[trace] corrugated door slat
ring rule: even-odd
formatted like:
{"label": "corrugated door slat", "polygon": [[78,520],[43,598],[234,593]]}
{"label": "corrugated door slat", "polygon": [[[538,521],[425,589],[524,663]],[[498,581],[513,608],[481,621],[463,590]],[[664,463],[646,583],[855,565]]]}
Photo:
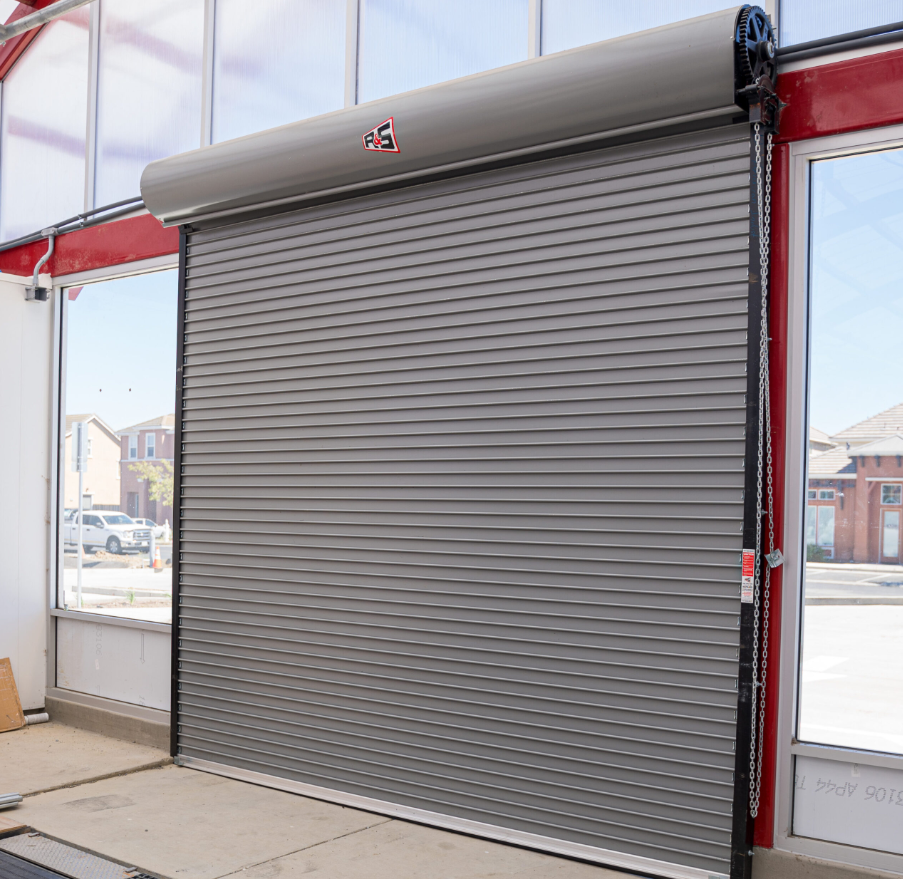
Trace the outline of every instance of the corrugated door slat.
{"label": "corrugated door slat", "polygon": [[187,258],[182,452],[179,743],[184,755],[512,829],[720,873],[728,872],[736,721],[747,334],[749,131],[741,125],[493,170],[190,234]]}

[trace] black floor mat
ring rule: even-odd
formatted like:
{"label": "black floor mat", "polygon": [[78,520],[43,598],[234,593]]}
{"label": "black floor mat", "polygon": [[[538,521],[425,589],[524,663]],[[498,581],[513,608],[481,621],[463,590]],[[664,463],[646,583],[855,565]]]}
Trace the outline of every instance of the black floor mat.
{"label": "black floor mat", "polygon": [[0,851],[0,879],[60,879],[60,875],[45,868]]}

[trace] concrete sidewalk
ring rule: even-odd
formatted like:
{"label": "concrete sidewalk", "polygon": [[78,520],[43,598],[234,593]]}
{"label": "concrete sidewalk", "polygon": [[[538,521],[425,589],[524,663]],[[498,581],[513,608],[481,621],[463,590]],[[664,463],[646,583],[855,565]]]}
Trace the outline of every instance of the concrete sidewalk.
{"label": "concrete sidewalk", "polygon": [[[168,879],[221,879],[238,875],[252,879],[292,879],[313,874],[334,879],[578,879],[623,879],[623,874],[603,868],[447,832],[171,765],[165,753],[51,723],[0,736],[0,790],[26,793],[65,783],[68,787],[27,796],[23,805],[6,813],[49,836]],[[122,774],[92,781],[114,771]]]}

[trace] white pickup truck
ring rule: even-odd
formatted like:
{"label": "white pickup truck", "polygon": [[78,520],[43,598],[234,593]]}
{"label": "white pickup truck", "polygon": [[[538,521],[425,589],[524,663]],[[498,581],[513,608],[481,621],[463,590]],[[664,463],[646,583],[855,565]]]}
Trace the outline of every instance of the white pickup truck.
{"label": "white pickup truck", "polygon": [[[95,511],[85,511],[83,515],[82,542],[86,550],[91,551],[102,549],[114,554],[130,551],[137,552],[149,549],[150,531],[147,527],[138,524],[127,515],[117,512]],[[64,523],[64,544],[69,547],[76,547],[78,543],[78,512]]]}

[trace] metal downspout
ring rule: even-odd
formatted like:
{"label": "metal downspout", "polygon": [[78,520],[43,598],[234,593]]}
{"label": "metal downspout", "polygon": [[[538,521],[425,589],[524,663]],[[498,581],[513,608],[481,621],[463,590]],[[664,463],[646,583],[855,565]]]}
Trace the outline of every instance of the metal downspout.
{"label": "metal downspout", "polygon": [[27,301],[47,301],[49,294],[49,288],[44,288],[39,286],[39,276],[40,270],[48,261],[54,252],[55,240],[57,233],[57,228],[50,228],[42,231],[42,235],[45,235],[49,240],[48,250],[38,262],[35,266],[31,286],[26,287],[26,295],[25,297]]}

